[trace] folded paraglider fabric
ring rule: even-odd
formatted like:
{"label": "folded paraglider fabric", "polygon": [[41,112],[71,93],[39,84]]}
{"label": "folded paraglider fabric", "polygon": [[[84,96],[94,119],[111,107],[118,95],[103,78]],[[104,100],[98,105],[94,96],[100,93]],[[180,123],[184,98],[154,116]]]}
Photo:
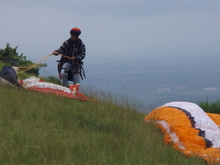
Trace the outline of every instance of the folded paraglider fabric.
{"label": "folded paraglider fabric", "polygon": [[77,99],[84,100],[88,100],[88,98],[84,95],[83,94],[78,92],[79,88],[79,85],[72,85],[68,88],[69,87],[63,87],[65,86],[58,85],[51,83],[45,82],[39,78],[33,76],[29,78],[24,80],[21,80],[20,83],[24,88],[29,90],[33,90],[46,93],[52,93],[58,96],[62,96],[63,97]]}
{"label": "folded paraglider fabric", "polygon": [[154,123],[161,129],[164,134],[164,140],[166,144],[171,144],[176,149],[182,152],[188,156],[200,156],[206,160],[210,163],[215,163],[220,162],[220,131],[219,127],[220,123],[220,115],[216,114],[206,113],[197,105],[193,103],[187,102],[171,102],[157,108],[145,116],[145,121]]}

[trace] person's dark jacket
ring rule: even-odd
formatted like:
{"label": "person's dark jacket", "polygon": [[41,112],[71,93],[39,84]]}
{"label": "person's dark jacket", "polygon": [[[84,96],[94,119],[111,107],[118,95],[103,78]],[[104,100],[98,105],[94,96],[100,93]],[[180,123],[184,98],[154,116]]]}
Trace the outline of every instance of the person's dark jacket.
{"label": "person's dark jacket", "polygon": [[56,50],[57,52],[66,56],[72,57],[76,57],[76,62],[79,62],[85,58],[86,49],[84,44],[81,39],[78,38],[77,41],[72,41],[71,37],[70,39],[66,40],[58,50]]}

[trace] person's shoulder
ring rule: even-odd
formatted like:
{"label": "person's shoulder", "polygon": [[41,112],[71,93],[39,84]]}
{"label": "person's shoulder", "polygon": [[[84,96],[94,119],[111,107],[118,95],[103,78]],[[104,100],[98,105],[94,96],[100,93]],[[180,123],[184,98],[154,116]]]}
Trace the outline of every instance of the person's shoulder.
{"label": "person's shoulder", "polygon": [[70,45],[68,44],[72,41],[69,39],[68,39],[64,41],[63,44],[68,45]]}
{"label": "person's shoulder", "polygon": [[84,45],[83,41],[81,40],[83,39],[78,38],[78,42],[80,45]]}
{"label": "person's shoulder", "polygon": [[70,37],[69,39],[68,39],[64,42],[71,42],[72,41]]}

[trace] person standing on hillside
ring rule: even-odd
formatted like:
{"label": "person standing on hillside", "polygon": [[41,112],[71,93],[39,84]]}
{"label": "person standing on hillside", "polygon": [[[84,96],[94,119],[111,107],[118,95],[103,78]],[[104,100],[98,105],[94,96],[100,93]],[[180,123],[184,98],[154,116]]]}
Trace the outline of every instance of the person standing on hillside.
{"label": "person standing on hillside", "polygon": [[59,62],[58,67],[59,76],[62,81],[62,85],[68,87],[69,85],[68,79],[69,81],[73,81],[74,86],[75,85],[80,83],[80,76],[83,80],[83,77],[82,76],[86,77],[85,76],[84,70],[82,66],[83,64],[82,60],[85,58],[86,50],[85,46],[81,39],[79,37],[80,33],[81,35],[81,31],[80,29],[75,27],[70,30],[70,33],[71,37],[64,42],[60,47],[60,48],[52,52],[54,53],[51,54],[56,55],[61,54],[60,64]]}

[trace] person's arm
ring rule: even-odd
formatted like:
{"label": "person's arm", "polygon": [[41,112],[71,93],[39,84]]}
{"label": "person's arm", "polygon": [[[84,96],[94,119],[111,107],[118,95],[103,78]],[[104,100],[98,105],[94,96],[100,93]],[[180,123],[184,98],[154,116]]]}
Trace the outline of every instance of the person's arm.
{"label": "person's arm", "polygon": [[76,57],[75,58],[76,61],[80,61],[84,59],[85,57],[86,52],[86,48],[84,44],[82,42],[82,44],[79,49]]}
{"label": "person's arm", "polygon": [[52,55],[58,55],[59,54],[56,50],[52,52]]}
{"label": "person's arm", "polygon": [[53,52],[52,54],[56,55],[61,54],[65,54],[67,46],[68,44],[66,40],[60,47],[60,48],[54,51]]}

